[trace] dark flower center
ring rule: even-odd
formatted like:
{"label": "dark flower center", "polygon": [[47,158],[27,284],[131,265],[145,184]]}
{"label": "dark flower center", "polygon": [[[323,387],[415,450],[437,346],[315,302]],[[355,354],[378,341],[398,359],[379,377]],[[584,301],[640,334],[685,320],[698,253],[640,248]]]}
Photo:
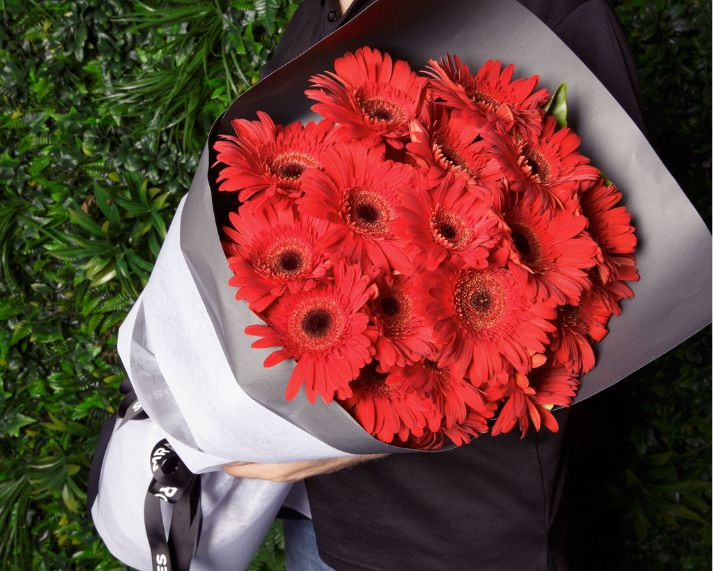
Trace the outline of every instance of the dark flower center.
{"label": "dark flower center", "polygon": [[258,252],[262,255],[255,267],[259,271],[265,275],[277,278],[291,280],[298,276],[310,271],[311,267],[312,252],[309,243],[296,237],[280,237],[263,252]]}
{"label": "dark flower center", "polygon": [[365,203],[361,203],[356,205],[354,209],[355,213],[357,219],[368,224],[373,224],[378,222],[380,214],[378,208],[373,204]]}
{"label": "dark flower center", "polygon": [[479,271],[467,270],[462,272],[455,289],[454,296],[454,303],[457,314],[461,321],[473,334],[482,330],[496,325],[499,321],[505,308],[505,292],[503,286],[493,273]]}
{"label": "dark flower center", "polygon": [[332,323],[332,315],[326,310],[317,308],[310,311],[302,318],[302,330],[308,335],[312,337],[323,337],[328,333]]}
{"label": "dark flower center", "polygon": [[302,265],[302,259],[299,252],[292,250],[288,250],[281,253],[279,257],[279,264],[282,269],[287,272],[294,272],[300,269]]}
{"label": "dark flower center", "polygon": [[559,308],[560,320],[563,326],[570,329],[577,329],[581,322],[582,311],[580,306],[575,306],[567,305]]}
{"label": "dark flower center", "polygon": [[472,101],[477,105],[485,109],[486,110],[490,110],[494,109],[500,105],[499,101],[490,95],[483,93],[472,86],[466,89],[467,94]]}
{"label": "dark flower center", "polygon": [[490,308],[491,304],[491,297],[489,292],[484,290],[476,290],[471,296],[470,301],[470,305],[476,312],[483,313],[487,312]]}
{"label": "dark flower center", "polygon": [[385,334],[390,337],[397,337],[403,334],[409,329],[409,325],[411,321],[413,304],[412,297],[398,284],[391,286],[381,283],[379,285],[379,295],[375,301],[371,302],[372,311],[382,324],[385,330]]}
{"label": "dark flower center", "polygon": [[444,160],[452,164],[460,164],[462,158],[449,147],[444,145],[441,149]]}
{"label": "dark flower center", "polygon": [[441,168],[445,170],[450,170],[460,172],[468,172],[468,165],[466,160],[454,149],[448,144],[440,142],[436,142],[434,145],[434,157]]}
{"label": "dark flower center", "polygon": [[388,295],[380,298],[380,308],[382,315],[392,317],[398,314],[401,308],[401,305],[397,297],[393,295]]}
{"label": "dark flower center", "polygon": [[540,242],[533,230],[524,224],[516,222],[510,224],[512,232],[512,239],[515,247],[520,255],[521,260],[533,269],[543,269],[538,267],[542,260]]}
{"label": "dark flower center", "polygon": [[378,126],[395,126],[404,123],[407,118],[406,112],[399,106],[387,100],[378,97],[370,98],[366,98],[357,96],[357,101],[364,114],[370,121]]}
{"label": "dark flower center", "polygon": [[457,229],[451,224],[447,222],[443,222],[437,227],[439,232],[443,237],[449,241],[453,241],[457,236]]}
{"label": "dark flower center", "polygon": [[423,364],[425,368],[435,374],[441,376],[445,375],[449,373],[449,369],[446,367],[438,367],[437,362],[432,360],[424,359]]}
{"label": "dark flower center", "polygon": [[390,373],[384,373],[377,371],[375,362],[371,362],[361,369],[359,376],[355,383],[355,388],[362,393],[371,395],[373,397],[384,397],[393,391],[393,386],[385,382]]}
{"label": "dark flower center", "polygon": [[389,231],[389,223],[393,216],[393,210],[385,199],[377,193],[356,188],[347,191],[342,210],[345,221],[357,233],[374,237],[381,237]]}
{"label": "dark flower center", "polygon": [[314,351],[331,350],[339,340],[344,329],[345,319],[336,299],[330,294],[326,292],[297,302],[288,309],[286,327],[287,341],[293,348],[299,351]]}
{"label": "dark flower center", "polygon": [[270,169],[273,174],[279,178],[285,181],[293,182],[298,180],[306,169],[312,167],[318,167],[319,164],[315,158],[308,154],[304,153],[289,151],[278,155],[273,158],[270,165]]}
{"label": "dark flower center", "polygon": [[535,181],[545,183],[550,179],[551,173],[551,169],[549,164],[542,154],[542,153],[527,146],[525,146],[523,150],[523,169],[526,175],[532,177]]}
{"label": "dark flower center", "polygon": [[296,179],[300,177],[306,167],[304,164],[296,163],[289,163],[282,166],[279,172],[282,178],[291,179]]}
{"label": "dark flower center", "polygon": [[372,106],[368,111],[368,115],[373,119],[379,121],[388,121],[392,120],[393,116],[392,111],[385,106],[376,104]]}
{"label": "dark flower center", "polygon": [[471,241],[472,231],[461,217],[454,213],[441,210],[438,210],[432,215],[430,225],[434,241],[448,249],[460,249],[466,246]]}
{"label": "dark flower center", "polygon": [[513,231],[512,235],[514,244],[522,256],[526,259],[531,253],[531,249],[529,243],[527,239],[521,232],[517,231]]}

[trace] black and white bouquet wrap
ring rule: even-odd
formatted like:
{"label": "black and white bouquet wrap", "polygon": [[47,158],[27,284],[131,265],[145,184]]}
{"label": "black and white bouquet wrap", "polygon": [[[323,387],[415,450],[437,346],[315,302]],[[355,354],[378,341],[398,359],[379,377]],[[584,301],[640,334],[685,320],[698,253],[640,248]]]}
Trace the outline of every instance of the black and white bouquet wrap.
{"label": "black and white bouquet wrap", "polygon": [[[639,242],[636,260],[641,280],[632,284],[635,294],[598,348],[597,366],[585,375],[575,403],[609,387],[683,341],[710,322],[710,234],[689,201],[629,116],[585,65],[539,19],[513,0],[455,0],[437,4],[424,0],[378,0],[356,18],[240,96],[214,124],[189,191],[181,200],[148,283],[119,329],[118,350],[130,381],[124,416],[109,423],[94,467],[90,511],[99,534],[115,557],[138,569],[179,569],[190,559],[191,570],[246,569],[280,507],[286,505],[310,515],[303,486],[233,478],[221,470],[229,462],[287,462],[376,453],[407,453],[413,450],[384,443],[369,435],[339,403],[309,402],[302,391],[290,402],[284,398],[285,384],[295,364],[288,360],[266,369],[262,364],[272,350],[251,348],[254,339],[244,333],[245,327],[258,321],[246,302],[236,300],[219,234],[236,196],[218,192],[214,143],[236,118],[253,119],[260,110],[285,123],[315,118],[302,94],[311,76],[331,67],[336,57],[365,45],[375,46],[419,66],[437,54],[455,53],[474,66],[493,58],[515,63],[520,73],[537,73],[551,91],[566,80],[571,119],[583,141],[582,150],[621,189],[627,209],[632,213]],[[176,531],[172,548],[162,535],[180,515],[191,534]]]}

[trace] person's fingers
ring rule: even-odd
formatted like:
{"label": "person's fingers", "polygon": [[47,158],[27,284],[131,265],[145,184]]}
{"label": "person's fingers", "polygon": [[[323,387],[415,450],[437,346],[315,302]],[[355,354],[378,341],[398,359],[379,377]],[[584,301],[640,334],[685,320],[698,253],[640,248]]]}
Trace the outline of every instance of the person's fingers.
{"label": "person's fingers", "polygon": [[302,461],[286,463],[270,463],[236,462],[224,465],[223,469],[229,474],[235,477],[267,480],[275,482],[294,482],[315,475],[336,471],[361,462],[383,458],[387,454],[372,454],[368,455],[326,459],[314,461]]}
{"label": "person's fingers", "polygon": [[226,466],[234,467],[246,465],[255,463],[253,462],[240,461],[236,461],[225,465]]}
{"label": "person's fingers", "polygon": [[279,464],[257,463],[247,463],[240,465],[230,465],[224,466],[224,470],[231,475],[235,477],[254,479],[259,479],[280,482],[286,481],[299,467],[293,465],[301,463]]}

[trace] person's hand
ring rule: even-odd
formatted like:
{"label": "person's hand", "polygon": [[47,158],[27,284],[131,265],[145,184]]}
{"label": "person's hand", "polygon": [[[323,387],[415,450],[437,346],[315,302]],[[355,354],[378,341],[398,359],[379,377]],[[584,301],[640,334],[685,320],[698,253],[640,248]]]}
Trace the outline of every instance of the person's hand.
{"label": "person's hand", "polygon": [[322,460],[285,463],[260,463],[238,462],[224,465],[223,469],[229,474],[236,477],[266,480],[274,482],[291,483],[313,476],[337,471],[366,461],[380,459],[388,454],[371,454],[340,458],[331,458]]}

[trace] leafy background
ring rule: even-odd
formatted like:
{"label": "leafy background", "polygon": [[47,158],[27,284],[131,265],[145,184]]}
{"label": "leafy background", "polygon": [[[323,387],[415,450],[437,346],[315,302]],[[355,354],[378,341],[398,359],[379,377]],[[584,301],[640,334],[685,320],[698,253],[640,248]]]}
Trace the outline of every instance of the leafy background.
{"label": "leafy background", "polygon": [[[116,353],[117,327],[145,284],[178,201],[188,187],[210,124],[242,90],[253,84],[298,2],[287,0],[0,0],[0,379],[0,569],[122,569],[100,542],[84,510],[88,469],[102,421],[115,412],[122,369]],[[570,532],[573,569],[709,569],[711,564],[711,431],[710,331],[706,330],[612,389],[578,406],[574,416]],[[654,146],[710,226],[710,0],[614,0],[612,4],[623,23],[638,62],[645,110]],[[282,531],[274,526],[253,565],[253,569],[282,569]]]}

